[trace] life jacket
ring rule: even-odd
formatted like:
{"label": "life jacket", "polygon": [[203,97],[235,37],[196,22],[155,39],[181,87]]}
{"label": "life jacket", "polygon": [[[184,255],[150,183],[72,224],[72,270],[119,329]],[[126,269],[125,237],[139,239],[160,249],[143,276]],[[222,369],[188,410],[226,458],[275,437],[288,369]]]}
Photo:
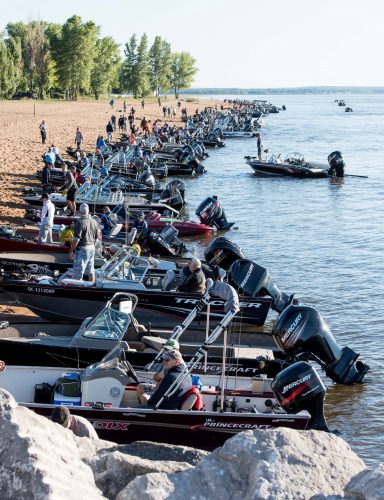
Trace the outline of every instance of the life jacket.
{"label": "life jacket", "polygon": [[196,395],[197,399],[192,408],[192,410],[197,411],[202,411],[204,407],[202,396],[200,392],[197,387],[193,386],[184,394],[183,400],[181,404],[182,405],[185,400],[192,394]]}

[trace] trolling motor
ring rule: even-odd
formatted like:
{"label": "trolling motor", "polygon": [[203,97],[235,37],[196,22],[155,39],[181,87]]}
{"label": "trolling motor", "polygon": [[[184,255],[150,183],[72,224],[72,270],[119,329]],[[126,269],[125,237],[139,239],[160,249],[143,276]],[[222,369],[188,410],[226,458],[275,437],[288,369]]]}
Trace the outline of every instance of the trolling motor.
{"label": "trolling motor", "polygon": [[308,411],[311,416],[308,426],[309,429],[329,431],[324,415],[324,398],[326,390],[322,382],[314,368],[308,363],[303,361],[299,361],[281,371],[275,378],[271,385],[273,393],[283,409],[290,414],[297,413],[304,410]]}
{"label": "trolling motor", "polygon": [[296,359],[305,357],[314,360],[320,364],[327,374],[334,382],[344,384],[361,383],[370,367],[357,359],[359,355],[348,347],[340,348],[337,343],[326,322],[317,310],[309,306],[290,304],[280,315],[274,326],[272,333],[277,344],[283,351]]}
{"label": "trolling motor", "polygon": [[339,177],[344,177],[345,163],[341,152],[339,151],[334,151],[328,155],[328,162],[330,167],[328,171],[328,175]]}
{"label": "trolling motor", "polygon": [[199,204],[195,212],[195,213],[199,218],[202,224],[204,224],[215,227],[220,230],[227,230],[232,227],[235,223],[228,223],[225,212],[219,201],[217,200],[217,196],[207,197],[207,198]]}
{"label": "trolling motor", "polygon": [[245,259],[238,259],[231,266],[228,273],[228,280],[234,287],[245,295],[251,297],[267,295],[271,296],[273,300],[272,307],[275,310],[280,313],[293,301],[293,295],[290,296],[283,292],[275,285],[266,269],[252,261]]}

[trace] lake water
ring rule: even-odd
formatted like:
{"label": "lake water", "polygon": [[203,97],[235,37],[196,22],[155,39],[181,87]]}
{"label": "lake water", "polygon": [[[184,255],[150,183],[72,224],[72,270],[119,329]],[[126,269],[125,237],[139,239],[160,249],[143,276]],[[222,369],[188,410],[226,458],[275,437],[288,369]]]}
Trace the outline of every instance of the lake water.
{"label": "lake water", "polygon": [[[288,110],[265,117],[265,125],[261,131],[264,148],[275,153],[301,152],[308,159],[326,164],[328,154],[335,150],[342,150],[347,165],[346,174],[366,175],[370,178],[321,179],[257,178],[243,158],[247,155],[256,155],[256,139],[227,139],[225,148],[209,151],[210,157],[204,162],[209,173],[186,181],[190,214],[206,196],[217,194],[226,211],[228,220],[236,222],[237,229],[226,234],[241,246],[247,257],[266,267],[279,287],[297,296],[302,302],[318,309],[328,322],[340,346],[349,346],[361,355],[361,359],[372,367],[363,385],[343,386],[327,382],[326,413],[330,428],[337,429],[359,455],[370,465],[384,460],[384,386],[383,363],[384,327],[383,323],[384,297],[383,279],[384,221],[384,151],[382,141],[384,126],[384,95],[378,95],[277,95],[264,98],[279,106],[285,104]],[[347,113],[333,101],[342,97],[354,112]],[[197,242],[199,253],[203,253],[206,240]],[[249,99],[253,96],[240,96]]]}

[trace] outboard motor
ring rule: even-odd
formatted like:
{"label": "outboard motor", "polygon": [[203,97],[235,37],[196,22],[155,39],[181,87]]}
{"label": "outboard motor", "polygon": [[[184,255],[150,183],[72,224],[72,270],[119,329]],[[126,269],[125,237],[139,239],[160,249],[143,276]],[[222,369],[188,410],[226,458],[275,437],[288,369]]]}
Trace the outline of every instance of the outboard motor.
{"label": "outboard motor", "polygon": [[278,346],[290,356],[306,356],[317,361],[324,369],[326,374],[336,383],[347,384],[360,383],[369,369],[367,365],[356,359],[360,356],[348,347],[340,348],[337,343],[326,322],[317,310],[309,306],[291,304],[280,315],[273,328],[272,333]]}
{"label": "outboard motor", "polygon": [[180,211],[184,204],[184,200],[182,195],[180,191],[174,186],[170,186],[170,184],[168,184],[165,189],[164,189],[160,195],[160,200],[162,200],[168,205],[176,210]]}
{"label": "outboard motor", "polygon": [[284,292],[280,291],[278,287],[273,283],[267,270],[252,261],[244,259],[241,259],[234,262],[231,266],[228,273],[228,279],[230,284],[247,296],[253,297],[267,295],[271,296],[273,300],[272,308],[280,313],[289,305],[293,298],[293,296],[289,296]]}
{"label": "outboard motor", "polygon": [[236,260],[246,258],[241,248],[235,243],[229,239],[225,237],[217,237],[211,242],[204,252],[204,256],[206,261],[208,265],[212,267],[217,266],[222,268],[227,271],[230,267]]}
{"label": "outboard motor", "polygon": [[207,225],[216,227],[220,230],[227,230],[235,224],[233,223],[228,223],[225,212],[219,201],[217,200],[217,196],[213,196],[205,199],[196,209],[195,213],[199,218],[202,223]]}
{"label": "outboard motor", "polygon": [[152,168],[155,174],[158,179],[163,179],[167,177],[168,175],[168,166],[164,163],[155,163]]}
{"label": "outboard motor", "polygon": [[154,187],[155,185],[155,179],[152,173],[150,168],[147,166],[139,176],[138,179],[138,181],[143,183],[144,184],[149,187]]}
{"label": "outboard motor", "polygon": [[322,382],[314,368],[308,363],[303,361],[299,361],[281,371],[275,378],[271,385],[274,394],[283,409],[290,414],[294,414],[304,410],[308,411],[311,416],[308,427],[315,430],[329,431],[324,415],[324,398],[326,390]]}
{"label": "outboard motor", "polygon": [[185,192],[186,188],[184,183],[180,180],[178,179],[174,179],[166,184],[166,188],[171,189],[175,188],[178,189],[182,196],[184,201],[185,201]]}
{"label": "outboard motor", "polygon": [[339,177],[344,177],[345,163],[341,152],[339,151],[335,151],[328,155],[328,162],[330,166],[328,173],[329,175]]}

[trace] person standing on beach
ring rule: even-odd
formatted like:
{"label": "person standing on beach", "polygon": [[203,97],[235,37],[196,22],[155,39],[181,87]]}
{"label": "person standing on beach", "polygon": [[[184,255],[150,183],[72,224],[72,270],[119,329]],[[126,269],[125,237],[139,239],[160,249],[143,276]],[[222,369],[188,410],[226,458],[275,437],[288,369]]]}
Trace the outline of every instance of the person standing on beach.
{"label": "person standing on beach", "polygon": [[41,222],[40,227],[38,239],[38,243],[53,243],[52,232],[54,220],[55,210],[55,206],[51,201],[47,192],[43,192],[41,199],[43,202],[43,207],[40,213]]}
{"label": "person standing on beach", "polygon": [[113,130],[116,131],[116,117],[113,113],[111,117],[111,121],[113,128]]}
{"label": "person standing on beach", "polygon": [[108,142],[112,142],[113,130],[113,126],[111,121],[109,121],[106,127],[107,136],[107,140]]}
{"label": "person standing on beach", "polygon": [[123,106],[124,112],[125,114],[127,109],[126,102],[124,99]]}
{"label": "person standing on beach", "polygon": [[111,109],[113,109],[114,105],[114,100],[115,99],[111,98],[110,103]]}
{"label": "person standing on beach", "polygon": [[145,107],[145,103],[144,98],[141,103],[142,109],[146,108]]}
{"label": "person standing on beach", "polygon": [[79,127],[77,127],[77,129],[75,137],[75,142],[78,150],[80,150],[81,146],[81,145],[83,142],[83,135]]}
{"label": "person standing on beach", "polygon": [[40,132],[41,134],[42,144],[45,144],[46,140],[46,127],[45,122],[43,119],[39,126]]}
{"label": "person standing on beach", "polygon": [[262,145],[260,133],[256,133],[257,149],[258,153],[258,157],[259,161],[262,161],[263,145]]}

